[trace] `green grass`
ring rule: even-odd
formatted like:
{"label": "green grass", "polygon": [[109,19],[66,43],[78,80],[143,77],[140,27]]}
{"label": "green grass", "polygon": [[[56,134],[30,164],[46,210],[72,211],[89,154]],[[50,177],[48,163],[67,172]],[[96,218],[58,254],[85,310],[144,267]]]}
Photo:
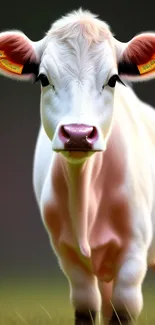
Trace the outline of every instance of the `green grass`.
{"label": "green grass", "polygon": [[[68,325],[73,324],[73,311],[69,301],[69,291],[67,283],[64,279],[60,280],[52,279],[41,279],[43,280],[36,279],[34,280],[30,279],[24,280],[23,279],[13,280],[8,279],[2,280],[0,278],[0,325],[62,325]],[[155,325],[155,295],[153,283],[147,284],[143,287],[145,307],[138,323],[141,325]]]}
{"label": "green grass", "polygon": [[55,286],[55,280],[51,281],[42,280],[26,280],[24,281],[19,279],[15,281],[0,281],[0,325],[20,325],[24,324],[33,325],[41,325],[45,324],[48,325],[55,324],[53,325],[62,324],[67,325],[73,323],[73,316],[72,309],[69,302],[68,295],[69,293],[67,285],[63,282],[57,281]]}

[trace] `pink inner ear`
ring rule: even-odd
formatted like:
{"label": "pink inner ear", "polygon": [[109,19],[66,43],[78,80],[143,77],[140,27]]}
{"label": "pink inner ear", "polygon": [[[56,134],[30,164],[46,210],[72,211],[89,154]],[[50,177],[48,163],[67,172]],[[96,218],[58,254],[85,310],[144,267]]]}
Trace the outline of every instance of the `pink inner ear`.
{"label": "pink inner ear", "polygon": [[153,54],[155,54],[155,37],[150,35],[141,35],[143,36],[138,36],[133,39],[125,51],[123,55],[124,59],[130,61],[135,64],[138,65],[146,63],[152,58]]}
{"label": "pink inner ear", "polygon": [[15,62],[21,64],[25,64],[25,62],[29,60],[32,61],[36,61],[36,58],[34,50],[29,40],[25,38],[21,35],[15,34],[10,34],[8,33],[1,36],[0,37],[0,50],[3,50],[8,57]]}

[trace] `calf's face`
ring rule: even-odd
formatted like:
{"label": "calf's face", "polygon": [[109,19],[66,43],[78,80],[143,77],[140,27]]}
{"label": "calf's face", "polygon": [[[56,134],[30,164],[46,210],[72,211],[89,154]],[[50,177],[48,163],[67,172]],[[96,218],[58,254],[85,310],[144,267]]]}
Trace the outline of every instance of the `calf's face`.
{"label": "calf's face", "polygon": [[76,157],[88,157],[92,152],[104,150],[109,130],[112,122],[113,110],[114,94],[117,77],[117,67],[114,52],[107,39],[97,44],[92,42],[90,45],[84,37],[80,36],[76,39],[69,38],[62,41],[53,39],[49,41],[42,56],[39,71],[39,78],[41,82],[41,118],[45,131],[52,142],[52,149],[62,153],[69,159]]}

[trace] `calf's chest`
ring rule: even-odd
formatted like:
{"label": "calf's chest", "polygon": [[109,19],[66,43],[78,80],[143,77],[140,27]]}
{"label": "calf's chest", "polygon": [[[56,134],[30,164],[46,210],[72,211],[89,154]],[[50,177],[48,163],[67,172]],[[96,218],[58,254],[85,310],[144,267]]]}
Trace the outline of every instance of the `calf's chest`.
{"label": "calf's chest", "polygon": [[[131,225],[130,224],[130,217],[128,201],[128,196],[125,187],[123,183],[118,187],[109,188],[101,182],[95,185],[89,186],[89,191],[88,202],[85,202],[86,206],[87,216],[79,216],[82,217],[87,218],[87,238],[91,252],[90,258],[87,258],[81,254],[76,236],[76,232],[73,225],[74,216],[70,216],[69,205],[69,197],[68,184],[63,174],[59,171],[56,178],[52,184],[52,195],[49,200],[48,199],[44,205],[43,214],[43,218],[51,238],[55,250],[60,259],[79,265],[87,269],[94,274],[100,279],[105,281],[109,281],[114,278],[122,256],[126,249],[130,236]],[[78,201],[79,209],[82,202]]]}

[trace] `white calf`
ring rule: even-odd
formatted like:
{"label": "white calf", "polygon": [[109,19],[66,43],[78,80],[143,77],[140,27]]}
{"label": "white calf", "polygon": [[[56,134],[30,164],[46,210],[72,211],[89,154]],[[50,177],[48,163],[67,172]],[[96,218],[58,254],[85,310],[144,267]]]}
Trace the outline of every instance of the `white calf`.
{"label": "white calf", "polygon": [[153,109],[139,100],[131,88],[123,84],[128,80],[137,81],[153,78],[155,74],[155,33],[144,33],[137,36],[127,43],[121,43],[114,38],[107,24],[101,21],[90,13],[80,10],[70,14],[55,22],[42,40],[38,42],[32,42],[21,32],[11,31],[0,33],[0,72],[10,78],[41,80],[41,125],[35,153],[33,181],[36,197],[44,224],[47,230],[51,244],[59,260],[62,269],[69,281],[71,298],[75,311],[75,325],[92,324],[96,314],[102,307],[107,324],[120,324],[110,305],[113,305],[122,324],[129,324],[132,318],[137,318],[143,306],[142,285],[148,265],[153,265],[155,261],[155,114]]}

